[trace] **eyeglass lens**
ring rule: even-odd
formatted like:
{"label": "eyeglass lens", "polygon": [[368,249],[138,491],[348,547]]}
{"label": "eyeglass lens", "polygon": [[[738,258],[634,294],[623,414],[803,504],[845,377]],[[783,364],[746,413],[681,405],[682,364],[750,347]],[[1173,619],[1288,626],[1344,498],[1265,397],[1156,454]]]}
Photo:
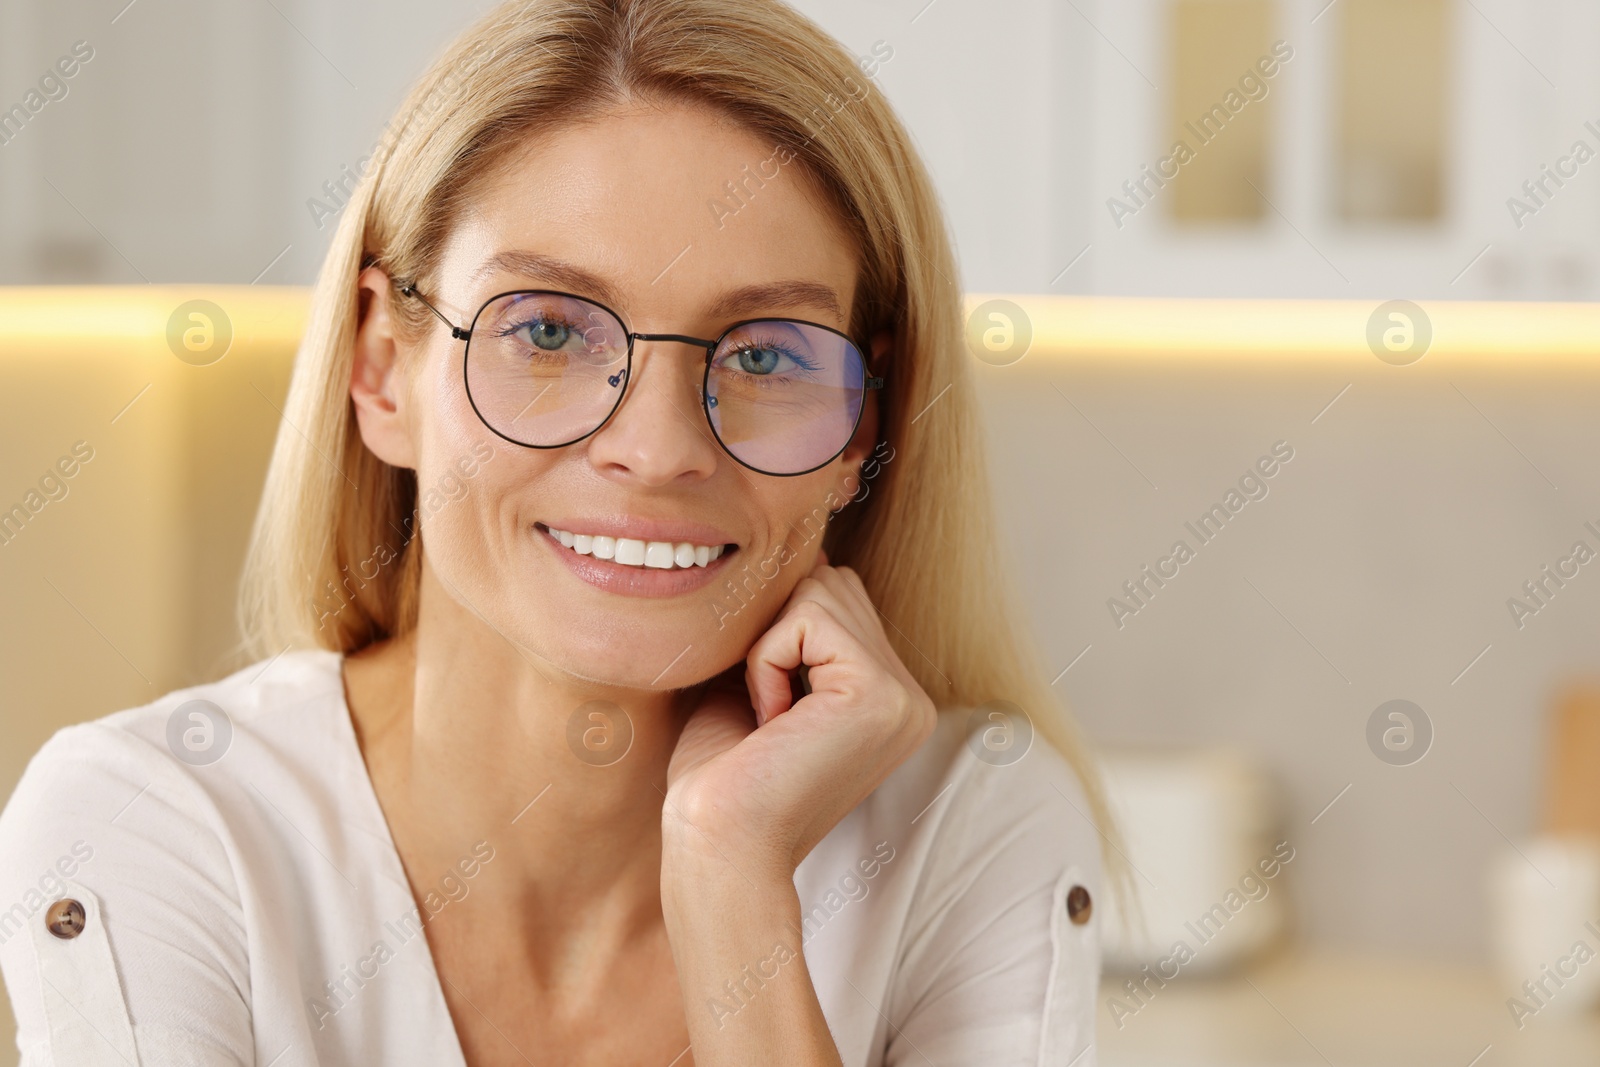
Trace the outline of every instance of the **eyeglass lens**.
{"label": "eyeglass lens", "polygon": [[[474,323],[466,353],[466,383],[472,403],[487,425],[504,437],[530,446],[551,447],[572,443],[595,431],[615,410],[623,395],[629,364],[627,331],[617,317],[599,305],[563,294],[526,292],[501,295],[485,305]],[[812,324],[775,319],[745,323],[728,332],[715,349],[706,375],[704,400],[715,435],[728,452],[750,468],[775,475],[810,471],[833,459],[848,442],[858,421],[864,396],[865,363],[859,351],[845,336]]]}

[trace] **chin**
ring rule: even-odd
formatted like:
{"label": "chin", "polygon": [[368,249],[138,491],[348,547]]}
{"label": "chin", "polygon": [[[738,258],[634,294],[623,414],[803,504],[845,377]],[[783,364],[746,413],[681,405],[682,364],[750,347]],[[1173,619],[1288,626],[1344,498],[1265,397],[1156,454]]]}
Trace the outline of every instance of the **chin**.
{"label": "chin", "polygon": [[520,632],[522,643],[558,669],[582,681],[637,689],[664,690],[688,687],[707,680],[742,661],[775,612],[766,607],[772,597],[744,592],[744,600],[728,590],[728,579],[743,566],[746,554],[731,544],[705,564],[671,569],[627,565],[575,551],[541,528],[529,539],[532,565],[527,570],[527,585],[506,605],[516,622],[506,633]]}
{"label": "chin", "polygon": [[725,657],[701,648],[667,650],[664,645],[657,649],[641,649],[620,658],[615,647],[599,651],[588,649],[559,650],[548,658],[551,664],[576,679],[586,683],[626,689],[661,691],[686,688],[709,680],[728,668],[743,661],[743,655],[730,651]]}
{"label": "chin", "polygon": [[[637,690],[664,691],[696,685],[743,661],[757,634],[743,627],[718,630],[708,608],[704,613],[648,611],[631,604],[597,606],[566,601],[559,604],[546,601],[534,617],[522,616],[506,634],[523,633],[519,642],[552,668],[585,683]],[[753,607],[746,612],[754,620]]]}

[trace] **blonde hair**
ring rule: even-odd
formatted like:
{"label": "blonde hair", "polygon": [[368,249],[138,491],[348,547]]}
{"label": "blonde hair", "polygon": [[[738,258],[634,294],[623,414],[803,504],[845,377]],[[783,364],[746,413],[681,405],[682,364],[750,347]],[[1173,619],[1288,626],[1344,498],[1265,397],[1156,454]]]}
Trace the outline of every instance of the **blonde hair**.
{"label": "blonde hair", "polygon": [[[856,569],[888,624],[889,639],[919,685],[944,709],[969,709],[1000,699],[1016,704],[1077,772],[1104,843],[1103,863],[1122,899],[1129,883],[1096,768],[1076,728],[1048,686],[1002,570],[973,381],[963,342],[963,296],[934,188],[904,129],[853,57],[804,16],[772,0],[536,0],[499,6],[454,42],[415,85],[342,213],[314,292],[245,566],[239,613],[248,653],[267,658],[287,647],[318,647],[347,653],[415,628],[422,545],[412,525],[419,499],[415,473],[380,461],[361,440],[349,395],[361,268],[373,263],[429,292],[443,242],[484,181],[527,135],[577,121],[635,97],[689,101],[721,110],[768,144],[786,146],[833,205],[861,252],[851,335],[863,338],[882,326],[895,331],[880,408],[880,436],[894,449],[865,494],[830,521],[823,543],[831,563]],[[394,305],[402,335],[421,337],[428,312],[412,300]]]}

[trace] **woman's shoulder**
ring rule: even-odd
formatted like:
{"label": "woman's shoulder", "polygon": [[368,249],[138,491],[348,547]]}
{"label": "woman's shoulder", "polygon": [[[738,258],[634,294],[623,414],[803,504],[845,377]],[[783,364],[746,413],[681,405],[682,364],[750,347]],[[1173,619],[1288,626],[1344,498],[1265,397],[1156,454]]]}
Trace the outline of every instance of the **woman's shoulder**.
{"label": "woman's shoulder", "polygon": [[287,650],[277,656],[247,665],[220,679],[169,691],[155,700],[57,730],[34,759],[72,756],[70,762],[79,763],[78,750],[87,748],[96,753],[119,747],[131,753],[149,748],[161,762],[174,762],[185,767],[203,767],[220,761],[231,752],[233,739],[240,732],[268,732],[314,707],[324,716],[329,700],[343,700],[339,654],[321,649]]}
{"label": "woman's shoulder", "polygon": [[343,701],[338,654],[320,649],[287,651],[274,658],[248,665],[219,680],[171,691],[152,701],[58,729],[31,759],[22,781],[51,770],[87,778],[103,760],[132,761],[151,768],[165,766],[172,770],[201,768],[219,763],[231,755],[247,754],[243,745],[236,754],[234,742],[241,734],[268,735],[279,732],[292,721],[302,727],[307,717],[335,726],[328,713],[330,703]]}
{"label": "woman's shoulder", "polygon": [[926,743],[881,785],[868,802],[877,818],[904,819],[907,827],[931,822],[928,835],[939,839],[945,850],[988,847],[998,840],[1017,837],[1036,824],[1053,846],[1050,851],[1062,858],[1090,860],[1099,855],[1099,838],[1083,782],[1063,753],[1040,731],[1034,719],[1016,705],[998,701],[974,707],[941,707],[935,729]]}
{"label": "woman's shoulder", "polygon": [[[325,854],[344,871],[361,872],[374,832],[340,852],[341,828],[371,822],[338,802],[350,775],[337,654],[305,650],[259,662],[214,682],[172,691],[151,702],[58,730],[32,758],[0,818],[0,963],[16,1011],[19,1044],[32,1056],[61,1058],[81,1042],[110,1041],[129,1061],[158,1049],[160,1062],[237,1061],[251,1054],[252,954],[292,951],[293,931],[309,918],[300,912],[275,925],[263,916],[264,900],[288,909],[308,895],[328,907],[342,900],[314,865]],[[60,989],[79,991],[70,1011]],[[312,860],[295,862],[309,844]]]}
{"label": "woman's shoulder", "polygon": [[1025,888],[1080,885],[1097,895],[1103,878],[1099,835],[1083,783],[1069,761],[1014,705],[986,705],[975,708],[943,708],[931,737],[835,828],[802,864],[796,880],[805,905],[807,893],[820,897],[859,881],[864,871],[894,873],[878,883],[895,891],[881,893],[872,910],[896,911],[904,922],[935,916],[953,899],[967,893],[1006,895]]}
{"label": "woman's shoulder", "polygon": [[904,1043],[950,1062],[1069,1062],[1082,1048],[1080,1036],[1091,1028],[1093,989],[1099,973],[1098,922],[1090,922],[1102,888],[1100,841],[1083,784],[1071,764],[1015,705],[991,704],[973,708],[943,707],[930,739],[839,824],[802,864],[796,877],[806,958],[825,1010],[846,1044],[861,1057]]}
{"label": "woman's shoulder", "polygon": [[160,809],[195,826],[207,823],[220,830],[220,796],[252,782],[260,784],[295,777],[295,763],[318,758],[341,727],[336,709],[344,707],[337,653],[301,649],[250,665],[216,681],[171,691],[150,702],[57,730],[30,760],[0,815],[0,871],[25,871],[70,852],[69,831],[93,836],[101,828],[146,822],[134,817],[137,804]]}

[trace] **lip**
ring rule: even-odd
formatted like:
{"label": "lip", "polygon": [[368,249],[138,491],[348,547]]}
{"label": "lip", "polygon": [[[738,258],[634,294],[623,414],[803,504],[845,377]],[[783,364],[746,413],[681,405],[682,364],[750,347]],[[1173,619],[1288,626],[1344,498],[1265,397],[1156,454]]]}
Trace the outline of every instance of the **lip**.
{"label": "lip", "polygon": [[[542,524],[528,527],[531,535],[562,561],[578,578],[602,590],[626,596],[649,598],[668,598],[691,593],[705,587],[720,576],[720,572],[738,552],[725,549],[723,555],[702,567],[663,569],[631,566],[580,554],[561,545],[546,532]],[[706,529],[684,525],[630,523],[628,529]],[[678,537],[673,540],[705,544],[728,543],[717,539],[715,533],[710,540],[695,541],[691,536]],[[670,540],[667,536],[640,537],[636,534],[621,534],[644,540]],[[588,526],[606,536],[604,525],[585,520]],[[557,523],[551,523],[558,529],[569,529]]]}

